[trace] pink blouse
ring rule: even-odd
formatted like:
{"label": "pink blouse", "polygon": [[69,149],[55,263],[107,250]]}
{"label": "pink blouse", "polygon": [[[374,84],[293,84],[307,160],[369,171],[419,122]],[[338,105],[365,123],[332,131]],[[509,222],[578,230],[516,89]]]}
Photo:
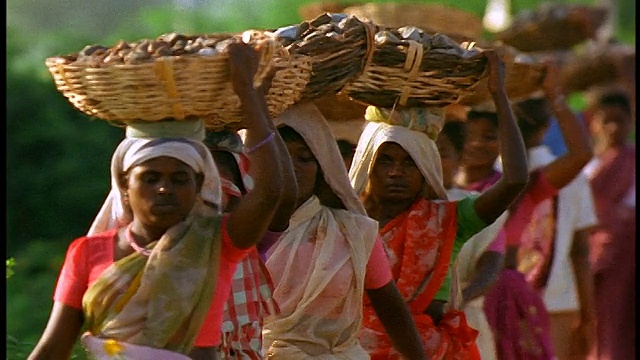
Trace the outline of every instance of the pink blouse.
{"label": "pink blouse", "polygon": [[559,190],[549,183],[542,171],[536,171],[530,174],[530,181],[528,185],[525,189],[520,199],[515,201],[516,207],[511,209],[511,213],[504,226],[507,236],[506,241],[508,245],[516,246],[520,245],[520,240],[525,229],[531,221],[533,213],[537,205],[543,201],[557,195]]}

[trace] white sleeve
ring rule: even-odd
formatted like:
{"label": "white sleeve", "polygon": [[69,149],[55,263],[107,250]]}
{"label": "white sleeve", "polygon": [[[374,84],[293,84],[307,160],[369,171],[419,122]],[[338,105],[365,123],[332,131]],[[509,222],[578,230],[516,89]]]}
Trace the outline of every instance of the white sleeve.
{"label": "white sleeve", "polygon": [[592,190],[588,180],[583,173],[579,173],[577,177],[573,180],[576,182],[576,191],[574,193],[574,198],[576,206],[575,225],[576,230],[584,229],[596,225],[598,221],[595,209]]}

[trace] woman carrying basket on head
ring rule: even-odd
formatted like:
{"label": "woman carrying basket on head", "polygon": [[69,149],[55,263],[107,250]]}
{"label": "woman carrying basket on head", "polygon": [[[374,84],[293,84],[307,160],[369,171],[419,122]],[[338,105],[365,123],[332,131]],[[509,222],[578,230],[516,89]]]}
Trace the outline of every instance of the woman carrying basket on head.
{"label": "woman carrying basket on head", "polygon": [[181,128],[190,124],[197,126],[187,132],[158,134],[166,127],[147,122],[143,130],[131,127],[113,155],[111,167],[111,192],[87,235],[76,239],[70,246],[56,286],[53,309],[43,334],[28,359],[67,359],[82,329],[88,329],[82,337],[83,346],[96,358],[105,359],[115,356],[125,359],[189,359],[217,359],[215,349],[219,343],[223,306],[230,290],[230,281],[237,264],[263,235],[273,216],[275,203],[279,201],[283,191],[280,179],[281,170],[277,144],[281,139],[273,127],[262,91],[253,88],[253,79],[259,60],[256,52],[246,44],[232,44],[228,47],[233,88],[240,98],[247,134],[247,146],[259,145],[251,152],[254,187],[229,214],[222,215],[220,207],[221,193],[220,178],[208,148],[203,144],[204,130],[200,121],[173,124]]}
{"label": "woman carrying basket on head", "polygon": [[[444,118],[425,109],[388,110],[371,107],[367,109],[366,117],[369,122],[360,138],[349,174],[352,184],[363,200],[368,215],[379,221],[381,235],[385,244],[393,276],[402,295],[409,306],[423,341],[429,359],[478,359],[474,341],[478,333],[466,324],[464,313],[457,310],[444,311],[449,294],[451,261],[467,239],[496,220],[524,188],[528,178],[524,145],[510,108],[504,85],[504,65],[494,51],[485,51],[489,61],[489,88],[497,107],[500,120],[501,151],[505,162],[504,175],[496,184],[476,197],[467,197],[457,201],[448,201],[443,184],[440,158],[434,141]],[[360,333],[360,341],[374,359],[396,359],[400,356],[393,350],[369,304],[365,303],[363,328]],[[414,124],[420,126],[417,131],[401,125],[391,124]]]}

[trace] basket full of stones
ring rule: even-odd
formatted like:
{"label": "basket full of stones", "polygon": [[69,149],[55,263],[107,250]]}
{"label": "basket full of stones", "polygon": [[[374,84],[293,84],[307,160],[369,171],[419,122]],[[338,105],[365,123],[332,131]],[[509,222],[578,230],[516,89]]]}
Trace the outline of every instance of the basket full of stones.
{"label": "basket full of stones", "polygon": [[121,41],[114,46],[90,45],[75,53],[47,58],[45,63],[54,80],[56,87],[76,109],[92,117],[109,121],[116,125],[124,125],[131,121],[182,120],[201,117],[209,129],[237,128],[241,122],[239,100],[230,83],[227,47],[232,42],[244,42],[255,48],[260,54],[259,68],[254,79],[254,86],[258,86],[271,71],[276,70],[267,96],[267,102],[271,116],[276,116],[299,99],[311,75],[310,59],[300,56],[291,57],[274,36],[268,33],[249,30],[241,33],[223,33],[199,35],[190,35],[175,33],[164,34],[154,39],[144,39],[133,42]]}

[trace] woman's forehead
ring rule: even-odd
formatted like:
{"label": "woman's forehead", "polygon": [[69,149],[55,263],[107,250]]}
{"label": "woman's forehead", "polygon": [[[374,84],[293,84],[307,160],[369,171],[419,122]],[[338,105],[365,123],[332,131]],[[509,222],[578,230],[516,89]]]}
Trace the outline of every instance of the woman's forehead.
{"label": "woman's forehead", "polygon": [[190,170],[195,171],[188,164],[177,158],[169,156],[159,156],[157,157],[151,158],[133,166],[132,169],[147,170],[168,170],[173,169],[183,171]]}
{"label": "woman's forehead", "polygon": [[409,156],[409,154],[405,149],[403,146],[396,142],[390,141],[388,141],[381,144],[377,151],[377,155],[386,154],[390,155],[391,154],[398,155]]}

